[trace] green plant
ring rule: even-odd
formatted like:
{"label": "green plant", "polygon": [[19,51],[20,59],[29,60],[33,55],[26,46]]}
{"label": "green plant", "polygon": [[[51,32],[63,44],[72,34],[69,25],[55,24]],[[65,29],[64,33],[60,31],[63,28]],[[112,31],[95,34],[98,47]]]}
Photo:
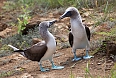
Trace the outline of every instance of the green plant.
{"label": "green plant", "polygon": [[105,32],[100,32],[96,33],[104,36],[110,36],[108,37],[112,36],[116,36],[116,30],[115,32],[116,28],[116,27],[113,28],[108,32],[103,31]]}
{"label": "green plant", "polygon": [[37,0],[10,0],[8,1],[4,1],[4,6],[2,8],[7,11],[9,11],[15,9],[21,9],[20,5],[21,6],[29,5],[30,7],[33,6],[35,6],[33,5],[40,2]]}
{"label": "green plant", "polygon": [[20,72],[25,70],[21,68],[19,69],[21,70],[13,70],[15,69],[11,70],[5,70],[1,72],[0,73],[0,78],[4,78],[12,75],[15,74],[19,73]]}
{"label": "green plant", "polygon": [[6,56],[12,54],[12,52],[8,50],[10,49],[5,43],[0,49],[0,57]]}
{"label": "green plant", "polygon": [[0,73],[0,78],[1,78],[13,75],[15,72],[16,71],[4,71]]}
{"label": "green plant", "polygon": [[17,17],[18,21],[18,26],[17,24],[18,28],[18,34],[22,34],[22,30],[24,30],[25,29],[27,24],[28,24],[28,22],[31,17],[29,15],[30,11],[28,11],[28,5],[26,5],[25,9],[23,5],[22,8],[22,12],[23,10],[24,14],[20,15],[18,19]]}
{"label": "green plant", "polygon": [[[98,26],[103,23],[107,21],[111,21],[114,22],[115,20],[110,16],[110,12],[111,14],[114,8],[114,4],[116,3],[115,0],[114,3],[110,3],[112,2],[107,0],[106,2],[101,2],[105,4],[103,6],[102,4],[99,8],[99,12],[104,13],[101,15],[100,16],[98,12],[98,17],[94,17],[95,22],[96,21],[94,26],[96,26],[94,27]],[[98,5],[100,3],[99,1]],[[96,12],[95,16],[97,14]],[[113,1],[113,0],[112,0],[112,1]]]}
{"label": "green plant", "polygon": [[111,77],[109,78],[116,78],[116,62],[115,64],[111,70]]}
{"label": "green plant", "polygon": [[69,78],[74,78],[74,74],[72,72],[72,67],[69,69],[71,69],[70,73]]}
{"label": "green plant", "polygon": [[85,68],[86,75],[85,73],[85,78],[93,78],[89,70],[89,65],[87,61],[86,70]]}
{"label": "green plant", "polygon": [[9,11],[15,9],[15,3],[12,1],[5,1],[4,4],[5,4],[2,8],[5,10]]}
{"label": "green plant", "polygon": [[[2,45],[5,45],[10,44],[20,49],[22,49],[23,47],[23,49],[32,45],[32,42],[33,38],[41,38],[39,34],[38,29],[39,28],[35,27],[34,30],[32,30],[30,29],[28,33],[28,35],[15,34],[15,35],[7,37],[8,38],[2,39],[1,40]],[[4,52],[3,51],[3,53],[4,53]]]}
{"label": "green plant", "polygon": [[43,7],[43,10],[45,8],[49,8],[47,7],[52,8],[57,8],[63,6],[63,7],[66,6],[66,7],[69,6],[74,6],[80,8],[84,8],[82,7],[87,8],[91,8],[101,6],[104,4],[105,4],[105,2],[111,3],[114,2],[115,4],[115,0],[105,1],[107,0],[20,0],[14,1],[16,0],[13,0],[5,2],[5,4],[4,8],[7,9],[10,7],[11,7],[11,9],[17,8],[21,8],[18,6],[22,6],[29,5],[31,7],[32,7],[36,5],[37,6]]}
{"label": "green plant", "polygon": [[107,0],[104,10],[104,15],[105,13],[103,20],[104,21],[106,21],[108,18],[109,13],[112,9],[112,4],[111,6]]}

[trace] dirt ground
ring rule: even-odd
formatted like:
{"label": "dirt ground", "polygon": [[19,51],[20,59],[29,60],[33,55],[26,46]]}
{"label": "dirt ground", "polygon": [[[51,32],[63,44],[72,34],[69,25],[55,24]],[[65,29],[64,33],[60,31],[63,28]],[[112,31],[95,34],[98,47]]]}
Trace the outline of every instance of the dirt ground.
{"label": "dirt ground", "polygon": [[[91,50],[90,49],[90,54],[94,56],[93,58],[86,60],[82,59],[82,60],[76,62],[72,62],[73,57],[73,53],[70,51],[72,51],[70,47],[68,48],[60,49],[56,50],[56,53],[54,54],[54,58],[53,58],[56,65],[60,65],[65,67],[64,69],[60,70],[52,70],[51,67],[51,63],[48,61],[43,61],[42,64],[45,68],[49,68],[51,70],[46,72],[41,72],[39,68],[38,62],[31,61],[27,59],[18,53],[14,53],[11,55],[3,57],[0,58],[0,77],[3,78],[86,78],[84,77],[91,78],[110,78],[111,70],[115,63],[113,60],[106,56],[106,52],[100,52],[100,51],[94,54],[95,53]],[[81,57],[85,55],[85,50],[81,49],[83,50],[77,50],[77,55]],[[33,17],[32,21],[36,20],[41,20],[41,21],[48,18],[38,18],[36,15],[35,17]],[[100,38],[96,35],[95,35],[91,37],[91,41],[99,39]],[[0,6],[4,6],[1,3],[6,0],[0,0],[0,5]],[[69,19],[65,19],[66,21],[63,20],[64,23],[68,21],[69,21]],[[52,18],[56,18],[51,16],[50,18],[49,16],[48,20]],[[58,23],[58,25],[62,25],[62,23]],[[63,28],[67,30],[69,28]],[[67,32],[63,33],[65,34],[67,35]],[[57,18],[60,16],[56,16]],[[58,33],[61,35],[62,33]],[[12,34],[12,31],[8,31],[11,32]],[[62,29],[61,31],[63,31]]]}
{"label": "dirt ground", "polygon": [[[0,72],[3,72],[8,71],[8,72],[3,74],[3,75],[8,74],[13,74],[9,77],[9,76],[5,78],[69,78],[70,78],[71,74],[71,71],[74,78],[81,78],[90,77],[97,78],[101,77],[99,78],[105,78],[103,77],[109,78],[110,71],[112,67],[114,64],[114,62],[110,59],[106,58],[105,54],[101,53],[96,53],[93,58],[89,59],[90,60],[85,60],[83,59],[77,62],[73,62],[71,61],[73,57],[73,55],[71,51],[71,48],[65,48],[67,49],[58,50],[54,56],[54,61],[56,65],[61,65],[65,67],[64,69],[60,70],[54,70],[50,69],[50,71],[46,72],[42,72],[40,71],[38,63],[33,61],[28,60],[21,55],[17,53],[13,53],[12,55],[4,57],[0,59],[1,64],[0,65]],[[44,67],[47,68],[51,68],[51,65],[49,61],[44,61],[43,64]],[[80,57],[84,55],[84,50],[79,50],[78,52],[77,50],[77,55],[81,56]],[[88,64],[88,67],[89,73],[86,71],[87,67]]]}

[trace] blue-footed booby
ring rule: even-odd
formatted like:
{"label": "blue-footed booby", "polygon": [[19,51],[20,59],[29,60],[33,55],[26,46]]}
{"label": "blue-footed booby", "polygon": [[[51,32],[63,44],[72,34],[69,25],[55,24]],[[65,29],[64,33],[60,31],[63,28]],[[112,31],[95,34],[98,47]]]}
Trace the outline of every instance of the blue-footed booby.
{"label": "blue-footed booby", "polygon": [[76,49],[81,49],[85,48],[86,52],[86,55],[82,57],[85,59],[88,59],[92,57],[93,56],[89,56],[88,52],[90,48],[90,41],[89,43],[90,39],[90,32],[89,28],[83,25],[80,13],[79,12],[75,7],[70,7],[68,8],[67,8],[63,15],[60,16],[60,20],[66,17],[70,17],[71,29],[70,33],[69,34],[69,42],[72,48],[72,52],[74,53],[74,57],[73,61],[77,61],[81,59],[80,57],[77,57],[76,53]]}
{"label": "blue-footed booby", "polygon": [[53,58],[53,54],[55,53],[56,47],[56,42],[54,37],[48,30],[49,27],[57,21],[55,20],[51,21],[44,21],[39,24],[39,30],[40,34],[44,41],[39,42],[36,44],[28,48],[23,50],[19,50],[19,49],[11,45],[7,45],[15,50],[14,51],[14,52],[18,52],[27,58],[33,61],[38,61],[39,62],[40,70],[44,72],[44,71],[48,71],[50,69],[43,68],[42,65],[42,61],[47,60],[49,60],[52,64],[52,69],[62,69],[65,67],[63,66],[58,66],[54,65]]}

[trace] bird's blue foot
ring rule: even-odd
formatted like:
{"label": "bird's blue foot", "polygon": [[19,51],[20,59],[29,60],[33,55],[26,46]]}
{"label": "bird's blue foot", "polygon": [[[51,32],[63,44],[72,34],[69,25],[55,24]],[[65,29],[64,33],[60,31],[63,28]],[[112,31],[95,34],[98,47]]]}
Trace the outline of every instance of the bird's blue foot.
{"label": "bird's blue foot", "polygon": [[91,56],[87,55],[88,56],[83,56],[83,59],[89,59],[95,56]]}
{"label": "bird's blue foot", "polygon": [[78,57],[77,57],[73,57],[75,58],[71,61],[78,61],[82,59]]}
{"label": "bird's blue foot", "polygon": [[39,69],[43,72],[49,71],[49,69],[41,68]]}
{"label": "bird's blue foot", "polygon": [[54,62],[50,60],[52,64],[52,69],[56,69],[55,70],[59,69],[63,69],[65,67],[63,66],[58,66],[54,65]]}
{"label": "bird's blue foot", "polygon": [[89,59],[95,56],[90,56],[88,52],[88,50],[86,50],[86,55],[82,57],[84,58],[82,59]]}
{"label": "bird's blue foot", "polygon": [[49,71],[49,69],[46,69],[42,67],[41,63],[39,63],[40,67],[40,70],[43,72]]}
{"label": "bird's blue foot", "polygon": [[72,52],[74,53],[74,59],[71,61],[77,61],[81,60],[81,58],[76,56],[76,51]]}
{"label": "bird's blue foot", "polygon": [[63,66],[54,66],[56,65],[52,66],[52,69],[56,69],[55,70],[59,69],[63,69],[65,67]]}

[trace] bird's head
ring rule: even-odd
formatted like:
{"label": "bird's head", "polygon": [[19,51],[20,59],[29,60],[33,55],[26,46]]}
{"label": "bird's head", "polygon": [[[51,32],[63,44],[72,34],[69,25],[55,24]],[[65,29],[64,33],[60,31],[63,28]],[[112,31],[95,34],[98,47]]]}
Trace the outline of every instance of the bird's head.
{"label": "bird's head", "polygon": [[74,7],[70,7],[66,9],[63,15],[61,15],[59,19],[61,20],[62,19],[66,17],[74,17],[74,16],[79,14],[78,10]]}
{"label": "bird's head", "polygon": [[42,29],[46,29],[51,27],[49,26],[52,26],[56,21],[57,23],[57,20],[54,20],[50,21],[44,21],[39,24],[39,28]]}

